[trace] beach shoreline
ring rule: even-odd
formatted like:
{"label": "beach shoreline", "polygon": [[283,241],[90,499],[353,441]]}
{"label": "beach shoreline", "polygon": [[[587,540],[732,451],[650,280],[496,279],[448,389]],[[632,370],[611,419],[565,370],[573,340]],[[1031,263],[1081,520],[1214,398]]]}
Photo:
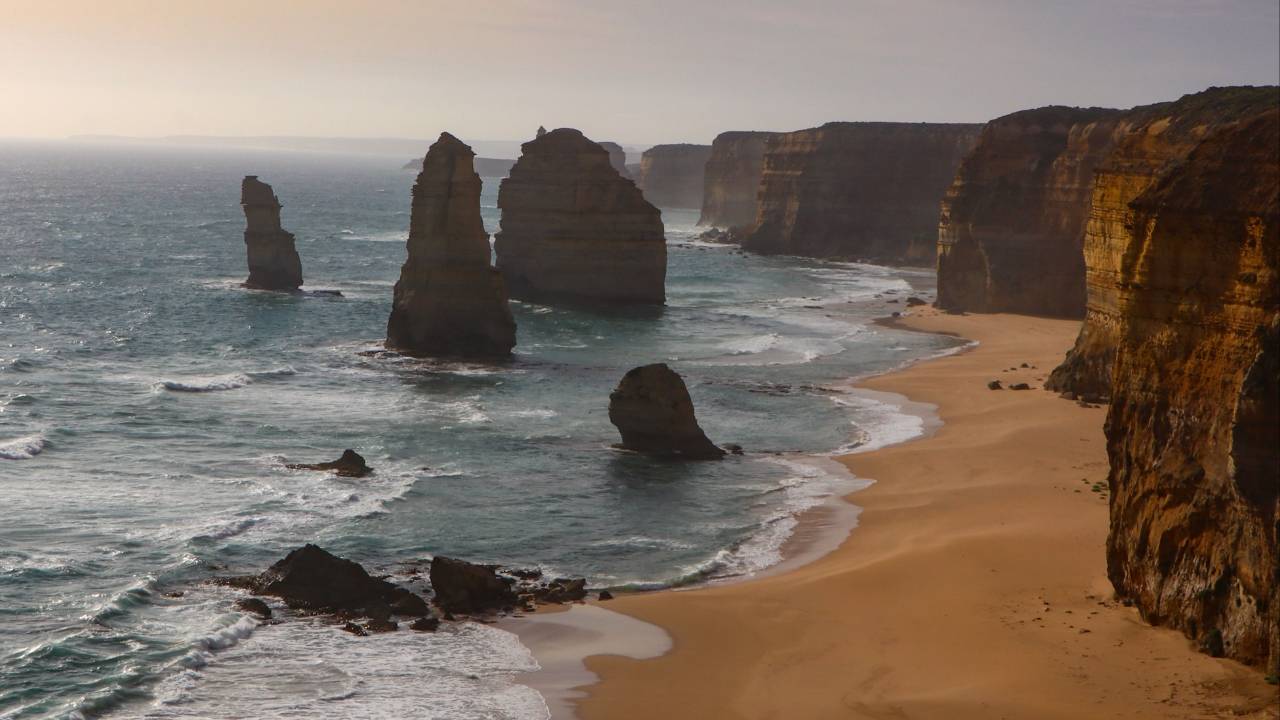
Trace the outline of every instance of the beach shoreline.
{"label": "beach shoreline", "polygon": [[[1114,601],[1105,573],[1106,502],[1091,487],[1105,480],[1104,408],[1082,408],[1044,392],[989,391],[987,379],[1029,383],[1035,388],[1071,344],[1079,322],[1004,315],[954,316],[923,309],[891,323],[900,329],[951,334],[977,342],[962,351],[856,381],[856,387],[938,407],[941,424],[911,441],[838,457],[856,476],[874,483],[846,498],[862,515],[833,551],[735,582],[620,596],[606,609],[658,628],[671,637],[672,651],[642,659],[626,647],[598,645],[581,661],[590,685],[576,687],[555,718],[573,709],[584,720],[642,717],[1055,718],[1092,717],[1275,717],[1275,691],[1256,671],[1197,653],[1179,633],[1143,624],[1134,610]],[[826,505],[803,515],[793,541],[802,544]]]}

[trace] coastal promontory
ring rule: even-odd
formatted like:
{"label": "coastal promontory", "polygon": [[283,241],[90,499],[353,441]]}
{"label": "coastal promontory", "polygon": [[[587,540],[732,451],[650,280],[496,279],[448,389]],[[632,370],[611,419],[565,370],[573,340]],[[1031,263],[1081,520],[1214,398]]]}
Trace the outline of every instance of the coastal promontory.
{"label": "coastal promontory", "polygon": [[743,249],[764,254],[864,260],[893,263],[932,264],[935,256],[939,204],[963,158],[976,144],[982,125],[966,124],[867,122],[837,122],[810,129],[780,134],[766,141],[755,223],[743,236]]}
{"label": "coastal promontory", "polygon": [[242,179],[241,204],[246,217],[245,240],[249,275],[243,285],[247,288],[288,292],[297,291],[303,284],[302,270],[293,235],[282,228],[280,216],[281,205],[271,186],[251,175]]}
{"label": "coastal promontory", "polygon": [[752,224],[756,217],[756,202],[761,180],[766,142],[778,133],[742,131],[730,131],[719,134],[713,141],[710,154],[706,162],[700,219],[698,224],[727,228],[739,228]]}
{"label": "coastal promontory", "polygon": [[1085,308],[1084,230],[1089,214],[1094,168],[1108,156],[1123,110],[1053,106],[1023,111],[992,120],[985,126],[976,148],[964,161],[941,203],[937,250],[938,306],[951,311],[1012,312],[1058,317],[1083,317]]}
{"label": "coastal promontory", "polygon": [[508,355],[515,344],[515,326],[502,276],[490,263],[491,251],[480,213],[481,180],[472,167],[473,150],[448,133],[443,133],[428,151],[414,186],[406,260],[394,290],[393,308],[387,326],[387,348],[418,356],[494,357]]}
{"label": "coastal promontory", "polygon": [[495,236],[496,265],[504,275],[512,297],[540,302],[619,303],[660,304],[665,301],[666,247],[661,214],[630,180],[623,178],[611,164],[608,151],[575,129],[559,128],[523,144],[521,156],[499,188],[498,205],[502,210],[501,229]]}
{"label": "coastal promontory", "polygon": [[711,152],[711,146],[691,144],[665,144],[654,146],[643,152],[636,182],[648,201],[661,208],[701,208],[706,164]]}

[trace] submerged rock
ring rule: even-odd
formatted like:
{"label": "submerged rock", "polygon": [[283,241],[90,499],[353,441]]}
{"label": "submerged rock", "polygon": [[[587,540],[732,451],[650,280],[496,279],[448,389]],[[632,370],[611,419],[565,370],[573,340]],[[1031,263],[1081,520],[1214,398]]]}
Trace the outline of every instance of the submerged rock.
{"label": "submerged rock", "polygon": [[272,618],[272,610],[264,601],[259,598],[246,598],[236,601],[236,607],[241,610],[255,615],[264,620]]}
{"label": "submerged rock", "polygon": [[646,200],[632,182],[622,177],[611,164],[608,152],[576,130],[561,127],[524,144],[521,157],[501,185],[497,202],[502,211],[501,230],[495,237],[497,267],[502,271],[513,298],[542,302],[662,304],[665,300],[666,245],[660,211]]}
{"label": "submerged rock", "polygon": [[624,448],[648,454],[669,455],[693,459],[719,459],[726,453],[710,441],[697,423],[691,398],[683,379],[665,364],[659,363],[634,368],[626,374],[610,396],[609,419],[619,430]]}
{"label": "submerged rock", "polygon": [[286,464],[285,468],[294,469],[325,471],[332,471],[342,477],[363,477],[373,472],[363,457],[351,449],[346,449],[342,454],[340,458],[334,461],[310,464]]}
{"label": "submerged rock", "polygon": [[472,167],[473,150],[446,132],[430,147],[414,188],[407,257],[394,290],[393,308],[387,326],[387,347],[414,356],[493,357],[508,356],[516,341],[515,328],[502,276],[490,263],[490,248],[479,210],[481,180]]}
{"label": "submerged rock", "polygon": [[246,176],[242,181],[241,204],[246,217],[246,229],[244,235],[246,246],[249,277],[243,284],[246,288],[279,291],[297,291],[303,283],[301,264],[295,245],[295,237],[282,228],[280,218],[281,205],[269,184],[260,181],[257,176]]}

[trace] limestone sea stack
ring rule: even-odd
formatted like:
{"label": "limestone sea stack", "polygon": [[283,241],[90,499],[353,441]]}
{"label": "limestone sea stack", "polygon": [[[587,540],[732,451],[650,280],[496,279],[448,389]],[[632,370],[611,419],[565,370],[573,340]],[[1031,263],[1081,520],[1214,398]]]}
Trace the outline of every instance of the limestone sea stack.
{"label": "limestone sea stack", "polygon": [[499,189],[498,204],[502,211],[501,230],[495,237],[496,260],[513,297],[538,302],[569,302],[585,304],[662,304],[665,300],[666,247],[660,211],[644,199],[634,183],[620,176],[610,162],[608,152],[576,130],[561,127],[522,145],[522,154]]}
{"label": "limestone sea stack", "polygon": [[1018,112],[993,120],[984,127],[976,149],[963,161],[941,204],[937,250],[938,306],[951,311],[1006,312],[1073,318],[1083,317],[1085,309],[1085,278],[1083,238],[1092,195],[1094,169],[1110,152],[1123,111],[1097,108],[1076,108],[1056,106]]}
{"label": "limestone sea stack", "polygon": [[[1238,123],[1217,124],[1177,166],[1128,202],[1122,218],[1098,217],[1099,230],[1119,255],[1106,266],[1113,275],[1108,307],[1119,320],[1107,427],[1111,524],[1107,547],[1108,572],[1119,596],[1132,600],[1147,621],[1182,629],[1207,653],[1231,657],[1280,676],[1280,555],[1276,550],[1280,516],[1280,135],[1280,111],[1272,110]],[[1164,134],[1196,132],[1167,116],[1144,127],[1139,145],[1149,152]],[[1115,166],[1098,183],[1105,200],[1143,181]],[[1126,159],[1151,157],[1130,144]],[[1221,108],[1224,96],[1210,102]]]}
{"label": "limestone sea stack", "polygon": [[635,179],[646,199],[660,208],[701,208],[702,202],[706,164],[711,152],[711,146],[690,144],[666,144],[652,147],[642,153],[639,176]]}
{"label": "limestone sea stack", "polygon": [[1083,242],[1087,299],[1085,320],[1074,348],[1046,382],[1047,389],[1106,396],[1110,390],[1115,351],[1125,320],[1118,308],[1123,263],[1132,261],[1129,229],[1134,219],[1130,203],[1162,179],[1164,175],[1181,162],[1204,138],[1229,124],[1264,113],[1280,104],[1280,87],[1218,87],[1184,97],[1175,102],[1140,107],[1129,110],[1117,128],[1118,136],[1108,158],[1095,169],[1090,212]]}
{"label": "limestone sea stack", "polygon": [[297,291],[303,284],[301,264],[293,235],[282,228],[280,217],[281,204],[269,184],[260,181],[257,176],[247,176],[242,181],[241,202],[246,218],[245,240],[249,273],[248,279],[243,284],[246,288],[290,292]]}
{"label": "limestone sea stack", "polygon": [[626,165],[626,154],[622,147],[616,143],[607,141],[597,143],[609,153],[610,163],[619,174],[624,178],[633,179]]}
{"label": "limestone sea stack", "polygon": [[730,131],[719,134],[713,142],[705,167],[701,214],[698,224],[723,228],[739,228],[750,225],[756,218],[756,204],[763,168],[763,160],[766,142],[779,133],[766,132]]}
{"label": "limestone sea stack", "polygon": [[448,133],[443,133],[428,151],[414,187],[406,261],[394,290],[393,308],[387,326],[387,347],[415,356],[499,357],[508,355],[516,342],[515,327],[501,273],[490,264],[490,248],[479,210],[481,180],[472,167],[473,150]]}
{"label": "limestone sea stack", "polygon": [[816,128],[781,134],[766,141],[756,219],[741,241],[744,249],[764,254],[864,260],[893,263],[932,264],[936,253],[939,204],[962,160],[975,145],[982,126],[974,124],[836,122]]}
{"label": "limestone sea stack", "polygon": [[665,364],[659,363],[634,368],[626,374],[610,396],[609,419],[619,430],[624,448],[647,454],[666,455],[691,459],[719,459],[726,453],[711,442],[697,423],[691,398],[683,379]]}

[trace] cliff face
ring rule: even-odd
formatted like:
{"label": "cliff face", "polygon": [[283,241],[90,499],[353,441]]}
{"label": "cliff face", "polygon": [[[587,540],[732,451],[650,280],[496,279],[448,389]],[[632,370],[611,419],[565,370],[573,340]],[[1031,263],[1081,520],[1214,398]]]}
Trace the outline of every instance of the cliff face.
{"label": "cliff face", "polygon": [[[1280,217],[1280,112],[1273,110],[1208,134],[1179,166],[1131,200],[1122,220],[1101,215],[1098,230],[1120,252],[1105,265],[1112,279],[1107,306],[1117,317],[1112,398],[1106,429],[1110,460],[1111,530],[1108,542],[1108,572],[1119,594],[1133,599],[1146,620],[1183,629],[1205,649],[1280,673],[1280,558],[1277,554],[1277,520],[1280,516]],[[1150,122],[1103,181],[1118,187],[1099,187],[1105,201],[1141,182],[1160,134],[1180,131],[1178,120]]]}
{"label": "cliff face", "polygon": [[296,250],[294,236],[282,228],[280,218],[281,206],[270,185],[258,180],[257,176],[246,176],[242,182],[241,204],[246,217],[245,241],[249,276],[243,285],[248,288],[281,291],[296,291],[303,283],[300,259]]}
{"label": "cliff face", "polygon": [[1140,107],[1129,110],[1115,128],[1116,138],[1112,152],[1096,169],[1089,214],[1083,242],[1087,304],[1084,324],[1075,346],[1045,384],[1048,389],[1109,395],[1115,350],[1125,322],[1119,310],[1120,266],[1130,249],[1128,229],[1134,221],[1131,203],[1179,163],[1208,135],[1230,123],[1265,112],[1280,103],[1280,93],[1276,87],[1213,88],[1172,102]]}
{"label": "cliff face", "polygon": [[474,155],[470,148],[448,133],[443,133],[428,151],[414,187],[407,257],[394,290],[393,308],[387,326],[387,347],[417,356],[504,356],[515,346],[515,328],[501,274],[490,265],[489,235],[484,231],[480,210],[481,180],[471,165]]}
{"label": "cliff face", "polygon": [[701,208],[706,164],[711,152],[711,146],[688,144],[655,145],[642,154],[639,174],[635,180],[648,201],[659,207],[672,208]]}
{"label": "cliff face", "polygon": [[610,163],[607,151],[575,130],[562,127],[522,145],[522,155],[500,187],[498,204],[502,211],[501,230],[496,236],[497,267],[503,272],[512,296],[528,300],[660,304],[665,301],[666,247],[660,211],[646,201],[634,183],[621,177]]}
{"label": "cliff face", "polygon": [[1123,111],[1092,108],[1048,107],[1011,114],[987,123],[973,152],[964,160],[942,202],[937,242],[938,306],[952,311],[1009,312],[1064,317],[1083,317],[1085,310],[1085,270],[1082,246],[1092,193],[1094,170],[1111,149]]}
{"label": "cliff face", "polygon": [[701,216],[698,224],[727,228],[738,228],[752,224],[756,217],[756,203],[763,170],[763,160],[766,142],[779,133],[731,131],[719,134],[714,140],[706,163]]}
{"label": "cliff face", "polygon": [[981,125],[912,123],[831,123],[818,128],[781,134],[766,141],[756,219],[743,238],[743,247],[754,252],[828,258],[848,258],[919,264],[932,263],[935,253],[940,202],[964,156],[975,146]]}
{"label": "cliff face", "polygon": [[631,180],[631,175],[626,166],[626,157],[625,152],[621,146],[616,143],[607,141],[597,143],[608,152],[611,166],[623,177]]}

